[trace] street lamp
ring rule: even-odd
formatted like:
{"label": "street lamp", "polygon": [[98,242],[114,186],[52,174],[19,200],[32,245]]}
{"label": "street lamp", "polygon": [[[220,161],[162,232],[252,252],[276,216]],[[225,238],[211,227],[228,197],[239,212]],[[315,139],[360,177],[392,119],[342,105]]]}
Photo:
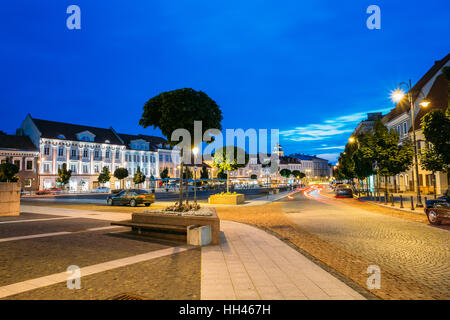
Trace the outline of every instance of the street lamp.
{"label": "street lamp", "polygon": [[[410,102],[411,123],[412,127],[413,135],[414,151],[414,155],[416,182],[417,194],[418,202],[416,207],[423,207],[420,191],[418,162],[417,147],[414,116],[415,116],[414,105],[412,97],[412,88],[411,79],[407,82],[401,82],[398,89],[392,92],[391,93],[391,99],[395,102],[399,102],[407,95]],[[430,102],[424,99],[418,104],[423,107],[427,107],[430,103]],[[403,87],[407,89],[407,94],[399,87]]]}
{"label": "street lamp", "polygon": [[348,141],[351,143],[352,143],[356,140],[355,139],[354,137],[350,137]]}

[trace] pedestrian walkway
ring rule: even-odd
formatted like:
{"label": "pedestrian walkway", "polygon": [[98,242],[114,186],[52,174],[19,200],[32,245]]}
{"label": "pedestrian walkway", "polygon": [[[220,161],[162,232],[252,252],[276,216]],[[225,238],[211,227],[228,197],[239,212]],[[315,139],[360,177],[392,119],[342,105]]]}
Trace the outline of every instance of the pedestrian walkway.
{"label": "pedestrian walkway", "polygon": [[[163,249],[142,254],[114,260],[81,268],[79,271],[81,276],[86,276],[134,264],[182,252],[195,248],[192,246],[179,246],[177,247]],[[28,291],[48,286],[58,283],[69,281],[71,274],[70,272],[62,272],[38,278],[28,280],[0,287],[0,298],[3,298]]]}
{"label": "pedestrian walkway", "polygon": [[265,300],[278,299],[338,299],[365,299],[363,296],[312,262],[300,253],[277,238],[257,228],[245,224],[221,220],[222,240],[221,245],[202,247],[201,299],[245,300],[250,299],[261,299]]}
{"label": "pedestrian walkway", "polygon": [[[262,230],[242,223],[221,220],[221,244],[216,246],[207,246],[202,248],[201,275],[201,299],[219,299],[223,300],[242,299],[261,299],[265,300],[282,299],[365,299],[363,296],[335,277],[277,238]],[[113,221],[129,219],[131,213],[104,212],[23,205],[21,209],[26,212],[69,217],[86,218]],[[33,279],[8,287],[0,287],[0,296],[6,296],[44,286],[67,279],[67,275],[63,273],[41,279]],[[96,267],[92,266],[83,271],[83,275],[99,272],[121,266],[125,263],[130,264],[141,261],[141,257],[135,259],[131,258],[125,261],[109,261],[104,265]],[[273,201],[286,195],[280,194],[269,199]],[[149,254],[145,259],[150,259],[154,256]]]}
{"label": "pedestrian walkway", "polygon": [[[411,194],[389,194],[386,202],[384,194],[380,194],[379,198],[372,196],[370,197],[361,195],[358,199],[369,203],[381,206],[388,208],[399,210],[406,212],[414,213],[424,215],[424,207],[420,207],[417,207],[417,196]],[[421,198],[423,206],[425,206],[426,200],[434,199],[433,195],[429,196],[422,196]],[[392,204],[392,195],[394,201]]]}

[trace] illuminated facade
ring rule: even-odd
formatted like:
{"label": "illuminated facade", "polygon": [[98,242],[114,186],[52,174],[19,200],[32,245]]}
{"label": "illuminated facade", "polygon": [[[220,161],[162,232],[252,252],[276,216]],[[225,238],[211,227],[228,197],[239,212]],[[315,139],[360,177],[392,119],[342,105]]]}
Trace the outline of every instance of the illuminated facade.
{"label": "illuminated facade", "polygon": [[[99,186],[97,177],[106,166],[111,173],[112,178],[105,186],[115,189],[123,187],[127,188],[134,187],[132,179],[138,168],[148,177],[145,182],[138,187],[150,188],[151,177],[159,179],[160,165],[160,154],[177,153],[167,147],[164,138],[150,136],[119,134],[112,128],[107,129],[45,120],[35,119],[28,115],[18,130],[18,134],[29,138],[39,151],[39,189],[51,188],[56,185],[57,173],[59,168],[66,164],[68,170],[73,171],[68,186],[70,190],[76,192],[88,191]],[[129,175],[122,183],[112,176],[117,168],[127,168]]]}

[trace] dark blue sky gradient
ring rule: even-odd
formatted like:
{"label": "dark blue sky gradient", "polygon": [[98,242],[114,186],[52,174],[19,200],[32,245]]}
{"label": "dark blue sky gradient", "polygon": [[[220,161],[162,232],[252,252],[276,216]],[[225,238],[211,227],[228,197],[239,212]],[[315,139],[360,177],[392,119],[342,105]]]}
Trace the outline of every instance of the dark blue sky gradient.
{"label": "dark blue sky gradient", "polygon": [[[400,82],[410,78],[415,82],[438,60],[450,52],[449,1],[409,1],[218,1],[214,0],[166,1],[79,1],[35,1],[7,1],[0,6],[1,65],[0,94],[0,129],[12,134],[28,113],[37,118],[114,128],[119,132],[155,134],[155,130],[139,128],[138,123],[144,101],[163,91],[186,87],[204,91],[221,106],[224,117],[223,128],[276,128],[292,134],[280,136],[286,153],[301,152],[321,155],[333,161],[363,113],[394,107],[388,98],[389,92]],[[66,7],[74,3],[81,7],[82,29],[74,31],[66,29]],[[366,7],[376,3],[381,9],[381,30],[367,30],[366,25]]]}

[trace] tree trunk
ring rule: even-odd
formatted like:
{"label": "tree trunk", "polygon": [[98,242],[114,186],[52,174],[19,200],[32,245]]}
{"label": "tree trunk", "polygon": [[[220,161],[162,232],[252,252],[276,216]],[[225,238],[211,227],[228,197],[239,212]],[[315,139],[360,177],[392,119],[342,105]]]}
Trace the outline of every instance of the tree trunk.
{"label": "tree trunk", "polygon": [[385,184],[385,195],[387,198],[388,192],[388,183],[387,176],[384,176]]}
{"label": "tree trunk", "polygon": [[394,178],[394,193],[398,192],[397,191],[397,187],[396,176],[392,177]]}
{"label": "tree trunk", "polygon": [[[180,173],[179,190],[179,203],[180,207],[182,205],[183,197],[183,168],[184,164],[183,160],[181,160],[180,167]],[[183,150],[181,150],[181,159],[183,159],[183,154],[182,156]]]}
{"label": "tree trunk", "polygon": [[229,193],[229,170],[227,170],[227,193]]}
{"label": "tree trunk", "polygon": [[189,193],[188,195],[189,191],[189,175],[187,170],[186,172],[186,177],[187,175],[186,182],[186,203],[187,205],[189,200],[188,199],[189,197],[188,198]]}

